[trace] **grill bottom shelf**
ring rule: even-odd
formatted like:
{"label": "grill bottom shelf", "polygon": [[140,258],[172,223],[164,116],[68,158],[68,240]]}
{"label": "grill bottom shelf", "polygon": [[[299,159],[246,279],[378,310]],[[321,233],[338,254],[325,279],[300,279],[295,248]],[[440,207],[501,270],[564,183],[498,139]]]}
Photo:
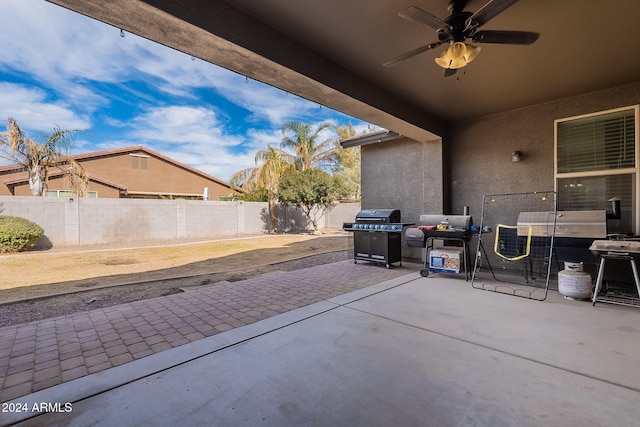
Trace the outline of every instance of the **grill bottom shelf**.
{"label": "grill bottom shelf", "polygon": [[595,302],[600,302],[621,305],[635,307],[640,307],[640,298],[632,297],[617,296],[599,295],[595,300]]}

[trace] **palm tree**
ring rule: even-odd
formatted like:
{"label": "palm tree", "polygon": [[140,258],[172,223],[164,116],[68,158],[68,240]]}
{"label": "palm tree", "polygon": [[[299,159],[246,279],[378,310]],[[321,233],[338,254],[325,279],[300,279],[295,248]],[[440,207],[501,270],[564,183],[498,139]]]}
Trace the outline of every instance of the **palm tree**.
{"label": "palm tree", "polygon": [[314,168],[321,168],[332,165],[335,161],[335,147],[331,138],[319,143],[317,141],[322,131],[326,129],[335,127],[332,123],[326,122],[320,124],[315,127],[297,122],[287,122],[282,127],[282,132],[284,136],[281,142],[281,149],[292,149],[295,153],[295,164],[298,169],[303,170]]}
{"label": "palm tree", "polygon": [[231,177],[230,181],[232,185],[237,186],[248,192],[264,194],[268,202],[268,207],[271,220],[271,231],[276,232],[276,220],[275,205],[277,197],[277,190],[280,178],[284,172],[293,167],[291,155],[275,148],[268,144],[266,148],[257,152],[255,158],[256,167],[244,169],[238,172]]}
{"label": "palm tree", "polygon": [[343,140],[355,137],[357,134],[351,123],[349,125],[336,128],[336,132],[339,139],[334,142],[335,148],[336,163],[333,168],[333,175],[341,179],[351,198],[358,199],[361,187],[361,156],[360,147],[343,148],[340,143]]}
{"label": "palm tree", "polygon": [[87,193],[88,179],[86,172],[82,166],[63,152],[67,150],[72,140],[72,134],[80,130],[62,130],[56,127],[46,137],[42,143],[38,143],[23,133],[15,119],[10,117],[7,121],[7,132],[0,134],[0,157],[14,162],[23,170],[28,172],[30,189],[33,196],[42,196],[47,184],[48,172],[49,168],[58,168],[68,178],[70,187],[75,192],[81,197],[85,197]]}

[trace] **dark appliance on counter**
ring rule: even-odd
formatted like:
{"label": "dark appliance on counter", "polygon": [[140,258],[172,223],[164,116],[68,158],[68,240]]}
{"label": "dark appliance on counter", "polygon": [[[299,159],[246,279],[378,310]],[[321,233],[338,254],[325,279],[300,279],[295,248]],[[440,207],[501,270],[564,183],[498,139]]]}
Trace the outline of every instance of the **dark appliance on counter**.
{"label": "dark appliance on counter", "polygon": [[394,209],[368,209],[360,211],[356,216],[354,223],[344,223],[342,229],[353,233],[354,264],[359,260],[384,264],[388,269],[394,262],[401,262],[401,244],[402,232],[404,228],[414,224],[402,223],[400,210]]}

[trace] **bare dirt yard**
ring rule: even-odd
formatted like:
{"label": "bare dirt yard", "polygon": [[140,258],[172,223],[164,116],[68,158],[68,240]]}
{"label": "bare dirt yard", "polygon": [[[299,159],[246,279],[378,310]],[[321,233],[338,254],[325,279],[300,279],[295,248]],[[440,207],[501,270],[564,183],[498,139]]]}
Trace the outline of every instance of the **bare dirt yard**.
{"label": "bare dirt yard", "polygon": [[167,242],[162,245],[144,245],[137,247],[90,247],[53,249],[0,256],[0,326],[16,324],[176,293],[190,287],[215,286],[217,282],[242,280],[272,271],[287,271],[347,259],[350,236],[338,231],[318,236],[304,234],[266,235],[202,242]]}

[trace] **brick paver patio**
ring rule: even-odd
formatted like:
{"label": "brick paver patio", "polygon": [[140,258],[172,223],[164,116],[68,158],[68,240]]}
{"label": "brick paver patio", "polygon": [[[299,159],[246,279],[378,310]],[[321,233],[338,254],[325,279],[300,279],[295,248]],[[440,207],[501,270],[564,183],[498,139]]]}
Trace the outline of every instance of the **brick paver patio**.
{"label": "brick paver patio", "polygon": [[277,274],[271,274],[243,281],[100,309],[19,325],[0,328],[0,403],[68,381],[113,367],[285,312],[407,274],[416,270],[416,266],[387,268],[367,263],[354,265],[352,260]]}

